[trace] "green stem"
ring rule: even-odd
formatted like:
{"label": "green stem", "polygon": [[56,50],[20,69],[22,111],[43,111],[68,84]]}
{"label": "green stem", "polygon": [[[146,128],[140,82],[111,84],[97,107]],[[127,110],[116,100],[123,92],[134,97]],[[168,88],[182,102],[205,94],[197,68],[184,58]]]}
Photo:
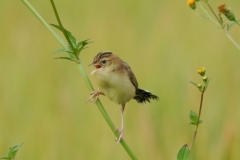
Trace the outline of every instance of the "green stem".
{"label": "green stem", "polygon": [[[203,11],[204,11],[207,16],[208,17],[216,24],[222,29],[223,29],[226,35],[235,46],[240,50],[240,46],[231,36],[228,31],[228,29],[224,29],[224,27],[220,20],[213,10],[211,6],[210,6],[208,2],[205,2],[215,17],[217,19],[218,23],[213,19],[201,4],[200,2],[199,5]],[[237,22],[237,21],[235,22],[239,25]]]}
{"label": "green stem", "polygon": [[206,2],[207,5],[215,17],[217,19],[219,24],[223,27],[221,21],[220,20],[215,13],[212,8],[209,4],[210,3]]}
{"label": "green stem", "polygon": [[199,109],[198,118],[195,130],[194,129],[194,133],[192,141],[189,147],[189,151],[190,151],[195,141],[198,129],[200,119],[201,115],[202,108],[203,100],[204,95],[205,87],[204,87],[201,94],[200,106]]}
{"label": "green stem", "polygon": [[202,6],[201,2],[198,2],[198,3],[200,7],[205,13],[207,17],[215,23],[218,27],[222,28],[221,23],[220,24],[211,16],[210,15],[206,9]]}
{"label": "green stem", "polygon": [[27,0],[21,0],[29,9],[40,21],[51,33],[59,42],[65,49],[69,49],[68,48],[63,39],[53,30],[50,26],[42,17],[35,9]]}
{"label": "green stem", "polygon": [[[66,50],[68,49],[68,47],[62,39],[50,26],[41,16],[27,0],[21,0],[30,10],[44,25],[53,35]],[[99,101],[101,100],[97,100],[96,103],[96,104],[102,115],[111,129],[117,137],[119,137],[119,133],[114,131],[116,128],[112,121],[108,115],[101,102]],[[93,91],[94,90],[92,85],[90,81],[82,64],[83,63],[77,63],[77,67],[78,67],[81,73],[89,91]],[[131,158],[133,160],[137,160],[137,158],[131,150],[129,146],[127,144],[123,138],[120,142],[123,147],[128,154]]]}
{"label": "green stem", "polygon": [[224,31],[226,35],[235,46],[240,50],[240,46],[232,37],[229,33],[227,29],[224,30]]}
{"label": "green stem", "polygon": [[62,30],[64,35],[68,42],[68,43],[70,46],[73,52],[75,52],[75,48],[73,47],[72,43],[69,38],[67,34],[65,29],[62,24],[57,11],[54,3],[53,0],[50,0],[55,14],[57,20],[59,25]]}

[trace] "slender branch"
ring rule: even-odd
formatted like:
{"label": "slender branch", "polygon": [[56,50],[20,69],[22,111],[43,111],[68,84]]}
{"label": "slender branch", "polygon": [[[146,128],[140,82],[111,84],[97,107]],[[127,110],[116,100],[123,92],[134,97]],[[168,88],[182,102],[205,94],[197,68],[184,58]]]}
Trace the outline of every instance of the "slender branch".
{"label": "slender branch", "polygon": [[[224,26],[217,15],[216,14],[212,8],[209,4],[208,2],[205,2],[215,17],[217,19],[218,23],[213,19],[201,4],[200,2],[199,5],[203,11],[204,11],[207,16],[208,17],[216,24],[222,29],[223,29],[226,35],[235,46],[240,50],[240,45],[234,40],[230,34],[229,35],[228,29],[224,29]],[[237,22],[236,23],[239,25]]]}
{"label": "slender branch", "polygon": [[205,87],[204,85],[201,95],[200,105],[199,110],[198,119],[197,123],[198,121],[197,126],[198,127],[201,115],[202,108],[203,100],[204,93],[205,89]]}
{"label": "slender branch", "polygon": [[240,46],[232,37],[229,33],[227,29],[224,30],[224,31],[226,35],[235,46],[240,50]]}
{"label": "slender branch", "polygon": [[[68,47],[60,37],[50,26],[41,16],[27,0],[21,0],[30,10],[44,25],[54,36],[67,51]],[[96,104],[102,115],[113,132],[118,138],[119,134],[119,133],[115,131],[116,128],[112,121],[108,115],[101,102],[99,101],[101,100],[97,100]],[[82,64],[83,63],[77,63],[77,66],[81,73],[89,91],[93,91],[94,90],[92,85],[90,81]],[[137,158],[131,150],[129,146],[127,144],[123,138],[120,142],[123,147],[128,154],[131,158],[133,160],[137,160]],[[71,44],[70,42],[69,45]]]}
{"label": "slender branch", "polygon": [[204,93],[205,89],[205,85],[203,89],[203,91],[202,89],[200,104],[198,116],[198,118],[195,130],[194,129],[194,133],[192,141],[189,147],[189,151],[190,151],[195,141],[198,129],[200,119],[202,108]]}
{"label": "slender branch", "polygon": [[57,11],[54,3],[53,0],[50,0],[55,14],[57,20],[59,25],[61,28],[66,39],[67,39],[68,43],[70,46],[73,52],[74,51],[75,53],[75,49],[72,44],[72,43],[69,38],[66,32],[66,31],[63,26],[60,19]]}
{"label": "slender branch", "polygon": [[205,13],[209,19],[213,21],[218,27],[222,28],[221,24],[220,26],[219,23],[211,16],[210,15],[206,9],[202,6],[201,2],[198,2],[198,3],[200,7]]}
{"label": "slender branch", "polygon": [[206,2],[207,5],[215,17],[218,21],[221,26],[223,27],[221,21],[220,20],[215,13],[212,8],[209,4],[210,3]]}
{"label": "slender branch", "polygon": [[66,50],[68,48],[64,41],[51,27],[42,17],[30,3],[26,0],[21,0],[29,9],[40,21],[50,32],[58,41]]}

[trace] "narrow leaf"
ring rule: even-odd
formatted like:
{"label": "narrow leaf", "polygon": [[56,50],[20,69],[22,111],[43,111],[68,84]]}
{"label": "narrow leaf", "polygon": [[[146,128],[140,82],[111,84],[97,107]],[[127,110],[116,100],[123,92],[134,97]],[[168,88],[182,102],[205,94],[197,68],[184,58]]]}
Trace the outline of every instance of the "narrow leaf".
{"label": "narrow leaf", "polygon": [[63,32],[65,31],[67,34],[67,35],[75,48],[77,44],[76,43],[76,38],[70,33],[72,32],[70,32],[64,28],[63,29],[59,26],[54,24],[49,24],[51,25]]}
{"label": "narrow leaf", "polygon": [[53,52],[54,53],[58,53],[65,52],[69,52],[69,50],[61,49],[59,49]]}
{"label": "narrow leaf", "polygon": [[1,160],[11,160],[11,159],[5,156],[6,157],[1,158]]}
{"label": "narrow leaf", "polygon": [[74,61],[74,60],[68,57],[58,57],[53,59],[64,59],[72,61]]}
{"label": "narrow leaf", "polygon": [[83,41],[77,43],[77,47],[78,49],[83,48],[88,44],[90,43],[88,38],[87,40],[83,40]]}
{"label": "narrow leaf", "polygon": [[190,122],[191,125],[196,125],[196,123],[194,122]]}
{"label": "narrow leaf", "polygon": [[59,26],[55,24],[49,24],[51,25],[63,32],[62,28]]}
{"label": "narrow leaf", "polygon": [[201,120],[199,120],[198,124],[200,124],[204,121]]}
{"label": "narrow leaf", "polygon": [[238,20],[230,24],[228,30],[230,30],[234,25],[238,24],[239,26],[240,20]]}
{"label": "narrow leaf", "polygon": [[3,159],[10,160],[15,158],[16,154],[23,144],[22,142],[22,144],[15,146],[9,148],[8,155],[3,157],[4,158],[0,158]]}
{"label": "narrow leaf", "polygon": [[196,124],[197,124],[198,118],[198,116],[195,112],[191,111],[190,112],[190,119]]}
{"label": "narrow leaf", "polygon": [[206,83],[205,85],[206,87],[207,88],[211,78],[209,78]]}
{"label": "narrow leaf", "polygon": [[89,39],[86,40],[84,40],[80,42],[78,42],[77,47],[77,52],[76,56],[78,57],[80,53],[83,49],[87,48],[86,45],[92,42],[89,42]]}
{"label": "narrow leaf", "polygon": [[67,30],[67,34],[74,47],[75,49],[76,47],[77,46],[75,37],[68,31]]}
{"label": "narrow leaf", "polygon": [[191,81],[189,82],[191,83],[198,88],[198,85],[195,83]]}
{"label": "narrow leaf", "polygon": [[177,160],[189,160],[190,152],[188,148],[188,146],[186,143],[180,150],[178,153],[177,158]]}
{"label": "narrow leaf", "polygon": [[13,147],[12,146],[12,151],[15,152],[17,152],[21,147],[24,143],[21,144]]}

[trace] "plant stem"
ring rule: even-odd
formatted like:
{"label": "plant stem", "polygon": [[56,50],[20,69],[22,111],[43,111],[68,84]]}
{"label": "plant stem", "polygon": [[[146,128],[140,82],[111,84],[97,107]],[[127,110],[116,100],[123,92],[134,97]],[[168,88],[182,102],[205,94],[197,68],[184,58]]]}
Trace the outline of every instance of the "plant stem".
{"label": "plant stem", "polygon": [[[210,6],[208,2],[205,2],[215,17],[218,21],[218,23],[216,23],[216,21],[212,19],[210,15],[208,13],[201,4],[200,6],[205,13],[213,22],[219,26],[219,25],[221,26],[220,29],[221,27],[224,31],[226,35],[236,47],[240,50],[240,46],[231,36],[228,31],[228,29],[224,29],[224,27],[220,20],[216,14],[213,10],[211,6]],[[240,24],[236,21],[236,22],[238,25]]]}
{"label": "plant stem", "polygon": [[232,37],[229,33],[227,29],[224,29],[224,31],[226,35],[235,46],[240,50],[240,46]]}
{"label": "plant stem", "polygon": [[215,13],[212,8],[209,4],[210,3],[206,2],[207,5],[215,17],[218,21],[221,26],[223,27],[221,21],[220,20]]}
{"label": "plant stem", "polygon": [[69,38],[67,34],[65,29],[62,24],[58,14],[54,3],[53,0],[50,0],[55,14],[57,20],[59,25],[61,28],[66,39],[67,39],[68,43],[70,46],[73,52],[75,52],[75,48],[73,47],[72,43]]}
{"label": "plant stem", "polygon": [[204,93],[205,89],[205,85],[201,93],[200,107],[199,108],[198,119],[195,130],[194,129],[194,133],[192,141],[189,147],[189,151],[190,151],[195,141],[198,129],[200,119],[202,108]]}
{"label": "plant stem", "polygon": [[[68,49],[68,47],[62,39],[50,26],[41,16],[27,0],[21,0],[30,10],[44,25],[53,35],[66,50]],[[118,138],[119,134],[118,132],[115,132],[116,127],[115,126],[110,118],[107,113],[99,99],[96,102],[96,104],[102,115],[111,129]],[[89,91],[93,91],[94,90],[92,85],[81,62],[81,60],[78,64],[77,62],[77,66],[81,73]],[[133,160],[137,160],[137,158],[131,150],[129,146],[127,144],[123,138],[120,142],[123,147],[128,154],[131,158]],[[70,42],[69,44],[71,44]]]}
{"label": "plant stem", "polygon": [[63,39],[53,30],[50,26],[42,17],[30,3],[26,0],[21,0],[29,9],[40,21],[51,33],[59,42],[66,50],[68,48]]}
{"label": "plant stem", "polygon": [[221,24],[221,22],[219,26],[219,22],[217,22],[214,18],[213,19],[211,15],[210,17],[210,15],[206,9],[202,6],[201,2],[198,2],[198,3],[200,7],[205,13],[207,17],[211,20],[220,28],[222,28]]}

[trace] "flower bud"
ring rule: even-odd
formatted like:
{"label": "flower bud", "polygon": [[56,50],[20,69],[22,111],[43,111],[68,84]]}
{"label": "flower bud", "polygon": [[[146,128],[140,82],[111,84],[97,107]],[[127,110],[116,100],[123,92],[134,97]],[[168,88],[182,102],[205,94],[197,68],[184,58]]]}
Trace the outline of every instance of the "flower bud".
{"label": "flower bud", "polygon": [[204,76],[206,71],[207,70],[203,67],[201,67],[196,71],[202,76]]}
{"label": "flower bud", "polygon": [[187,5],[193,9],[197,8],[196,7],[196,5],[195,0],[188,0]]}
{"label": "flower bud", "polygon": [[208,78],[207,76],[203,76],[202,79],[204,82],[207,82]]}
{"label": "flower bud", "polygon": [[227,8],[226,4],[222,4],[218,6],[218,9],[219,13],[225,15],[228,20],[232,21],[236,21],[235,16],[232,11],[231,11]]}
{"label": "flower bud", "polygon": [[202,84],[198,84],[197,86],[200,90],[202,88]]}

